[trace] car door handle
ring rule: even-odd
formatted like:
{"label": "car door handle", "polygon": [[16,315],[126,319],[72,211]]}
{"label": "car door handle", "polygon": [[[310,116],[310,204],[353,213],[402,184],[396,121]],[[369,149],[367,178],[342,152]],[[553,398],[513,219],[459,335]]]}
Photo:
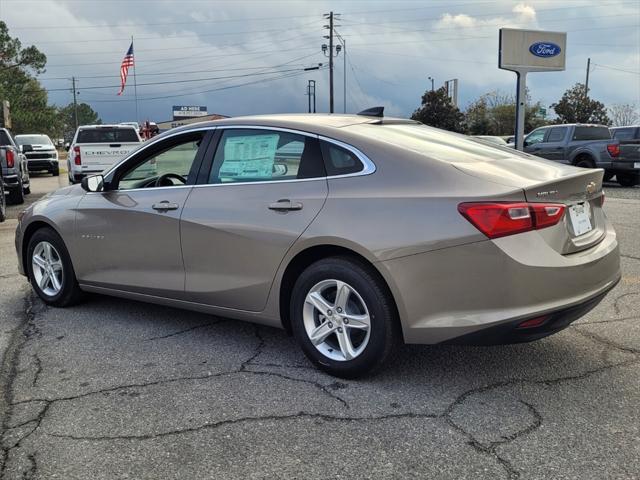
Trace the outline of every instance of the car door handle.
{"label": "car door handle", "polygon": [[152,205],[153,210],[162,211],[176,210],[179,208],[179,204],[173,203],[166,201],[163,201]]}
{"label": "car door handle", "polygon": [[288,199],[281,199],[276,202],[270,204],[268,208],[272,210],[279,211],[291,211],[300,210],[303,208],[303,204],[300,202],[293,202]]}

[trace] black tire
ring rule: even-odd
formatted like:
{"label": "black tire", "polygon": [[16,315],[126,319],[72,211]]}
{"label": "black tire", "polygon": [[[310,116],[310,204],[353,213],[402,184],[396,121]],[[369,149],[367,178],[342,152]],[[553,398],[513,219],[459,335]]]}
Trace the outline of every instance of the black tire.
{"label": "black tire", "polygon": [[[82,294],[77,282],[71,260],[65,245],[62,239],[55,231],[50,228],[41,228],[34,233],[28,242],[26,262],[28,276],[34,290],[38,295],[46,304],[57,307],[66,307],[74,304],[81,300]],[[33,254],[36,247],[40,242],[47,242],[55,248],[62,264],[62,270],[63,274],[60,291],[54,295],[49,295],[43,291],[37,283],[35,279],[32,262]]]}
{"label": "black tire", "polygon": [[619,184],[624,187],[632,187],[640,184],[640,177],[634,174],[617,174],[616,177]]}
{"label": "black tire", "polygon": [[605,181],[611,181],[615,174],[614,172],[605,171],[605,173],[603,179]]}
{"label": "black tire", "polygon": [[[344,378],[356,378],[375,371],[383,364],[400,338],[399,324],[395,306],[387,287],[379,275],[369,266],[349,257],[331,257],[319,261],[309,266],[298,278],[293,289],[290,308],[292,330],[304,353],[315,366],[331,375]],[[337,360],[330,358],[320,351],[311,341],[305,328],[303,313],[307,294],[322,281],[334,279],[344,282],[354,289],[364,302],[370,318],[370,335],[365,347],[359,355],[349,360]],[[329,335],[327,340],[338,339]]]}
{"label": "black tire", "polygon": [[588,157],[580,157],[575,161],[574,165],[577,167],[584,168],[595,168],[595,165],[593,161]]}
{"label": "black tire", "polygon": [[30,183],[28,186],[23,188],[23,192],[26,196],[27,195],[31,193],[30,187]]}
{"label": "black tire", "polygon": [[6,200],[3,182],[2,183],[2,179],[0,179],[0,223],[5,221],[6,219]]}
{"label": "black tire", "polygon": [[12,204],[24,204],[24,189],[21,178],[17,187],[9,190],[9,196],[8,201]]}
{"label": "black tire", "polygon": [[51,172],[53,176],[59,176],[59,167],[54,167]]}

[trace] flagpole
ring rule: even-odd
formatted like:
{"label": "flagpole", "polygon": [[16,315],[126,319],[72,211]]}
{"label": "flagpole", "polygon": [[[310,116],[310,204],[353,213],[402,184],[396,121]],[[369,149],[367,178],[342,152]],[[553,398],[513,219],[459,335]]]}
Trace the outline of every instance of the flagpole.
{"label": "flagpole", "polygon": [[138,122],[139,121],[138,104],[137,88],[136,71],[135,49],[133,49],[134,38],[132,35],[131,40],[132,49],[134,56],[133,69],[134,89],[135,103],[136,119],[134,119]]}

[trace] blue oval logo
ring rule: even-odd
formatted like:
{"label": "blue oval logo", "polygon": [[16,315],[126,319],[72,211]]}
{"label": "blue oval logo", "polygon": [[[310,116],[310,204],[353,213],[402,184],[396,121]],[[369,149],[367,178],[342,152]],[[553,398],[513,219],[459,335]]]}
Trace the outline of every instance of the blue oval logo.
{"label": "blue oval logo", "polygon": [[529,51],[536,56],[545,58],[552,57],[559,55],[561,51],[561,47],[556,44],[548,42],[536,42],[529,47]]}

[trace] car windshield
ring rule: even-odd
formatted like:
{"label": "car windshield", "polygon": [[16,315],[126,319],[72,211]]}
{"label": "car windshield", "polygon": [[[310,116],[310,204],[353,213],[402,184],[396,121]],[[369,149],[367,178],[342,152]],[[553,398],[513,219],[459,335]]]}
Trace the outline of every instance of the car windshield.
{"label": "car windshield", "polygon": [[140,142],[139,138],[134,128],[100,127],[99,128],[83,129],[79,131],[76,143],[112,143],[135,142]]}
{"label": "car windshield", "polygon": [[48,136],[44,135],[17,135],[15,138],[17,145],[53,145],[51,141]]}

